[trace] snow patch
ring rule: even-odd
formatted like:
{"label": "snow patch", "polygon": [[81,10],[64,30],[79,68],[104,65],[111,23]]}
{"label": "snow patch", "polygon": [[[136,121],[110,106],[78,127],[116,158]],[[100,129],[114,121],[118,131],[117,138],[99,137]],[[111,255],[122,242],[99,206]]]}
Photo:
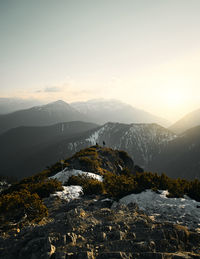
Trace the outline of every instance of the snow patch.
{"label": "snow patch", "polygon": [[89,142],[93,145],[96,145],[97,141],[98,143],[99,137],[104,131],[104,127],[103,127],[93,133],[90,137],[85,140]]}
{"label": "snow patch", "polygon": [[[165,220],[173,223],[185,225],[192,229],[200,227],[200,202],[193,200],[186,196],[183,198],[167,198],[168,191],[160,191],[160,194],[156,193],[151,190],[147,190],[143,192],[138,194],[131,194],[124,197],[120,199],[119,203],[127,204],[134,203],[138,204],[139,208],[145,211],[149,216],[154,216],[156,220]],[[116,206],[115,202],[112,206]]]}
{"label": "snow patch", "polygon": [[0,193],[5,189],[6,189],[12,185],[10,184],[9,184],[5,181],[0,181]]}
{"label": "snow patch", "polygon": [[60,198],[61,199],[67,200],[69,202],[74,199],[78,199],[82,194],[83,196],[83,190],[81,186],[78,186],[73,185],[69,186],[63,186],[64,190],[63,191],[59,191],[54,194],[49,195],[52,197],[52,196],[56,196]]}
{"label": "snow patch", "polygon": [[97,180],[101,182],[103,181],[103,177],[99,175],[89,172],[85,172],[81,170],[72,169],[70,170],[67,168],[64,169],[64,170],[58,173],[53,176],[49,177],[49,178],[53,179],[57,179],[59,181],[63,183],[67,182],[70,177],[73,176],[83,175],[89,178],[92,178]]}

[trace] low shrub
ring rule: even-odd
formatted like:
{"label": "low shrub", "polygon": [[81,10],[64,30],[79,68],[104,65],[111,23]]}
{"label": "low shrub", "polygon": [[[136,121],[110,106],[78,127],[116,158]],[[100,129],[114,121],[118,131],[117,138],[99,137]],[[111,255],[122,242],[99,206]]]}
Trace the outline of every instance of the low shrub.
{"label": "low shrub", "polygon": [[134,176],[130,176],[130,175],[127,176],[123,174],[122,175],[118,175],[111,173],[107,173],[109,174],[105,175],[104,182],[104,186],[106,193],[113,197],[118,199],[122,197],[131,193],[137,192],[137,184],[135,180],[134,181]]}
{"label": "low shrub", "polygon": [[31,193],[37,193],[40,198],[50,197],[49,196],[49,195],[57,191],[61,191],[63,190],[62,183],[54,179],[47,179],[47,180],[29,186],[29,189]]}
{"label": "low shrub", "polygon": [[170,179],[170,183],[168,187],[169,194],[168,197],[173,198],[182,198],[185,194],[189,194],[188,193],[189,182],[184,179],[183,179],[177,178],[179,179]]}
{"label": "low shrub", "polygon": [[188,190],[188,196],[193,199],[194,199],[199,202],[200,202],[200,181],[196,179],[194,180],[189,183]]}
{"label": "low shrub", "polygon": [[91,195],[94,194],[103,194],[104,192],[104,188],[103,183],[97,180],[93,179],[89,179],[87,184],[83,186],[83,190],[85,194]]}
{"label": "low shrub", "polygon": [[127,176],[131,176],[131,172],[129,168],[125,167],[126,168],[122,168],[124,169],[119,173]]}
{"label": "low shrub", "polygon": [[14,184],[9,188],[2,192],[1,195],[10,194],[14,192],[19,192],[25,190],[29,191],[32,194],[36,193],[40,198],[50,197],[49,196],[50,194],[55,192],[63,190],[62,183],[56,180],[57,179],[52,179],[44,178],[43,180],[37,179],[37,181],[32,180],[31,181],[32,177],[28,178],[27,178],[18,183]]}
{"label": "low shrub", "polygon": [[89,148],[83,149],[76,153],[73,157],[79,157],[77,158],[84,156],[84,157],[86,156],[90,156],[91,158],[91,156],[95,158],[96,158],[98,157],[97,152],[95,147],[91,147]]}
{"label": "low shrub", "polygon": [[0,198],[0,224],[3,225],[7,223],[8,222],[14,222],[19,223],[22,219],[23,217],[26,221],[31,222],[38,222],[44,217],[48,215],[48,211],[46,207],[43,203],[40,198],[36,193],[32,194],[28,191],[24,189],[18,192],[14,192],[10,194],[2,195]]}
{"label": "low shrub", "polygon": [[121,175],[117,175],[108,171],[104,175],[104,181],[100,182],[97,180],[83,176],[71,176],[68,181],[66,185],[79,185],[83,187],[84,194],[99,194],[106,193],[112,197],[118,199],[129,194],[134,193],[139,193],[148,189],[152,189],[155,193],[159,190],[168,190],[169,192],[168,198],[182,198],[185,194],[194,199],[200,202],[200,181],[197,180],[190,182],[184,179],[172,179],[163,174],[160,177],[158,174],[149,172],[140,173],[136,173],[136,175],[130,174],[129,170],[124,170]]}
{"label": "low shrub", "polygon": [[158,188],[162,190],[168,190],[170,186],[170,180],[168,176],[166,176],[163,172],[159,178],[159,187]]}
{"label": "low shrub", "polygon": [[103,194],[104,192],[104,187],[103,183],[97,180],[92,178],[87,178],[89,177],[78,175],[80,176],[71,176],[68,181],[67,184],[68,185],[78,185],[82,186],[84,194],[88,195],[95,194]]}
{"label": "low shrub", "polygon": [[131,159],[130,158],[127,152],[122,150],[120,150],[119,153],[119,157],[124,161]]}
{"label": "low shrub", "polygon": [[88,170],[89,171],[94,172],[98,170],[99,165],[97,160],[94,160],[89,157],[80,157],[79,160],[80,163],[83,168],[84,170],[84,168]]}
{"label": "low shrub", "polygon": [[42,202],[42,198],[48,197],[50,194],[56,191],[61,191],[63,188],[61,183],[56,180],[52,179],[48,179],[46,173],[49,173],[45,171],[41,173],[27,178],[26,178],[19,182],[14,184],[7,189],[1,192],[0,197],[0,225],[4,227],[7,223],[7,226],[12,227],[11,222],[15,222],[19,223],[25,216],[25,222],[38,222],[44,217],[48,215],[48,211],[46,207]]}

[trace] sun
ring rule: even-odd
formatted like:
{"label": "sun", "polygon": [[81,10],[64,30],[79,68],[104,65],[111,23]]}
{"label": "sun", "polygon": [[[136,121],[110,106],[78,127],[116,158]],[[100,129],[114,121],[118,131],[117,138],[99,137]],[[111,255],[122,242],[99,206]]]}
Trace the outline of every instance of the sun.
{"label": "sun", "polygon": [[169,107],[177,107],[181,105],[183,101],[183,95],[176,89],[172,89],[172,90],[166,93],[166,103],[167,103]]}
{"label": "sun", "polygon": [[170,109],[174,109],[183,107],[185,103],[187,97],[183,89],[177,88],[173,87],[175,88],[170,88],[166,89],[165,93],[164,94],[164,101],[166,106]]}

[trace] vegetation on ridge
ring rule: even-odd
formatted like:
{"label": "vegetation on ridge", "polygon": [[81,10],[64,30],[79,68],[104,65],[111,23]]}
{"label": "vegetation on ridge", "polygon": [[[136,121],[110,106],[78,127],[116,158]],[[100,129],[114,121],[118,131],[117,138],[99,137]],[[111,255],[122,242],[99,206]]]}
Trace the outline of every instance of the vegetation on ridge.
{"label": "vegetation on ridge", "polygon": [[196,179],[192,181],[178,178],[179,179],[173,179],[164,174],[158,175],[157,173],[145,172],[138,166],[136,166],[126,152],[115,150],[109,148],[96,145],[79,151],[73,156],[65,161],[70,165],[76,166],[76,169],[81,169],[84,171],[92,172],[103,175],[104,179],[103,183],[96,184],[96,180],[91,179],[89,180],[81,176],[72,176],[66,184],[68,185],[73,184],[82,185],[85,194],[91,193],[91,188],[95,194],[105,193],[117,199],[122,197],[131,193],[139,193],[147,189],[152,189],[153,191],[164,190],[170,191],[168,197],[171,198],[175,197],[179,198],[187,195],[193,199],[200,201],[200,181]]}
{"label": "vegetation on ridge", "polygon": [[71,168],[79,169],[85,171],[96,173],[102,175],[109,173],[107,172],[112,172],[116,174],[120,174],[123,170],[123,169],[127,167],[129,171],[133,173],[135,172],[134,165],[133,161],[125,151],[113,150],[113,149],[96,145],[97,146],[92,146],[88,148],[81,150],[66,160],[65,161],[69,166]]}
{"label": "vegetation on ridge", "polygon": [[7,189],[0,193],[0,226],[4,228],[13,222],[22,225],[28,222],[38,222],[44,217],[48,215],[48,211],[43,203],[42,199],[57,191],[61,191],[63,188],[61,182],[53,179],[49,179],[49,177],[61,171],[65,167],[72,169],[77,169],[102,175],[103,177],[103,182],[91,178],[87,178],[83,176],[71,176],[65,185],[81,185],[85,195],[98,194],[106,194],[115,199],[119,199],[124,196],[133,193],[139,193],[147,189],[152,189],[153,191],[164,190],[169,190],[169,197],[182,197],[186,195],[200,202],[200,180],[188,181],[184,179],[172,179],[164,174],[160,175],[156,173],[146,172],[142,172],[141,167],[136,167],[131,159],[126,152],[103,147],[97,145],[80,151],[70,158],[64,161],[64,165],[59,162],[48,168],[42,172],[27,178],[25,178],[21,181],[12,185]]}
{"label": "vegetation on ridge", "polygon": [[197,200],[195,201],[200,201],[200,181],[196,179],[193,181],[188,181],[184,179],[173,179],[163,174],[161,176],[156,173],[146,172],[142,173],[130,174],[126,172],[120,175],[109,172],[104,175],[104,181],[97,184],[98,181],[93,179],[89,179],[82,176],[72,176],[66,184],[69,185],[81,185],[85,194],[91,194],[91,189],[94,194],[107,194],[112,197],[118,199],[122,198],[122,197],[132,193],[139,193],[148,189],[151,189],[156,192],[159,190],[168,190],[169,192],[168,198],[181,198],[187,195],[191,198]]}
{"label": "vegetation on ridge", "polygon": [[56,180],[48,179],[49,171],[46,170],[31,177],[25,178],[21,181],[14,184],[10,187],[0,193],[0,226],[5,229],[17,224],[21,226],[29,222],[37,223],[47,216],[48,212],[47,207],[43,203],[42,199],[48,196],[56,191],[61,191],[63,188],[61,183]]}

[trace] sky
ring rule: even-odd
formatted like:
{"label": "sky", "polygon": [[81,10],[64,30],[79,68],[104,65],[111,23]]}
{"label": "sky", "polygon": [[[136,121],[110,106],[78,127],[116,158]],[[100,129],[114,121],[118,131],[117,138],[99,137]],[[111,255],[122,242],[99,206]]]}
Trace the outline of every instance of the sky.
{"label": "sky", "polygon": [[171,121],[175,121],[187,113],[200,108],[200,0],[194,0],[58,0],[0,0],[0,97],[15,97],[27,99],[37,99],[47,102],[61,99],[67,102],[82,101],[101,98],[120,100],[133,106],[163,117]]}

